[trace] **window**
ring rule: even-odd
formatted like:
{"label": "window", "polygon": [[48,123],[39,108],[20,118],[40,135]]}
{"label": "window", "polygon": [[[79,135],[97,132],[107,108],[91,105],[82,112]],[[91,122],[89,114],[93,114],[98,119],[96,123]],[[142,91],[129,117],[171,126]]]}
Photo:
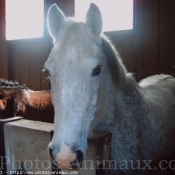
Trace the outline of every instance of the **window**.
{"label": "window", "polygon": [[95,4],[99,7],[102,14],[103,20],[103,30],[106,31],[126,30],[134,29],[133,28],[133,0],[75,0],[75,16],[78,21],[83,21],[85,18],[86,13],[89,7],[91,2]]}
{"label": "window", "polygon": [[31,38],[42,37],[44,32],[44,0],[6,0],[6,38],[7,40],[24,39]]}

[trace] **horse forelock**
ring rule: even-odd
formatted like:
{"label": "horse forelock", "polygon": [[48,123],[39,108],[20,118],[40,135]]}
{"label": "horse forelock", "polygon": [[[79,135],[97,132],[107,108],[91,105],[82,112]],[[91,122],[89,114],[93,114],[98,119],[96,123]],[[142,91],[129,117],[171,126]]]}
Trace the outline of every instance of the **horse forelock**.
{"label": "horse forelock", "polygon": [[[55,44],[57,44],[61,51],[62,50],[74,48],[77,52],[80,51],[84,51],[88,52],[92,54],[92,49],[94,49],[94,45],[100,45],[100,40],[99,40],[94,36],[83,22],[78,22],[74,21],[71,17],[70,19],[68,18],[61,31],[58,33],[57,38]],[[92,40],[94,44],[92,47]]]}

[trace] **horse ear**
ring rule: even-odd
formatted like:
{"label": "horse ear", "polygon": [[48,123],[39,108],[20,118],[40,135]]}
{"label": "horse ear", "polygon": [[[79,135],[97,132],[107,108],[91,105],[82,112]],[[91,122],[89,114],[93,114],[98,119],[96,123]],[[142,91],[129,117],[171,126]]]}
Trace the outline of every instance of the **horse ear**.
{"label": "horse ear", "polygon": [[91,30],[94,34],[100,36],[100,35],[102,31],[102,27],[103,23],[102,22],[102,18],[101,13],[99,9],[95,4],[91,3],[90,7],[86,15],[86,24]]}
{"label": "horse ear", "polygon": [[47,23],[49,34],[53,37],[51,38],[56,39],[56,36],[59,31],[61,27],[65,22],[65,17],[63,13],[58,7],[56,4],[54,4],[49,8],[47,16]]}

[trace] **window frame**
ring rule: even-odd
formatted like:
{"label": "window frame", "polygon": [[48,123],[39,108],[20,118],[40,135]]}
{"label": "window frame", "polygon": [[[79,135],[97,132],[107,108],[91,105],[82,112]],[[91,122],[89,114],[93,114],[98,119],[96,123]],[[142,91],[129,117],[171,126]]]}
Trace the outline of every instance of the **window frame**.
{"label": "window frame", "polygon": [[[70,16],[73,16],[75,13],[75,1],[73,0],[55,0],[47,1],[49,0],[44,0],[44,30],[43,37],[35,38],[18,39],[12,40],[7,40],[5,41],[9,44],[25,44],[25,43],[29,44],[36,43],[36,42],[41,43],[46,41],[51,40],[51,38],[48,32],[47,27],[47,20],[46,22],[47,17],[47,13],[50,6],[55,3],[56,4],[67,14]],[[107,31],[103,33],[111,37],[121,36],[120,37],[131,35],[135,35],[136,34],[138,29],[137,28],[137,21],[138,23],[137,14],[137,6],[138,0],[133,0],[133,29],[126,30],[108,31]]]}
{"label": "window frame", "polygon": [[[16,39],[10,40],[6,40],[6,43],[11,45],[12,44],[27,44],[25,43],[30,44],[34,43],[38,42],[36,43],[40,43],[44,42],[44,41],[49,39],[50,37],[47,30],[47,23],[46,19],[47,15],[47,12],[49,8],[52,4],[52,2],[47,0],[44,0],[44,26],[43,35],[42,37],[32,38]],[[6,24],[5,26],[5,32],[6,30]],[[5,0],[5,4],[6,2],[6,0]]]}
{"label": "window frame", "polygon": [[105,34],[111,36],[111,37],[116,36],[114,37],[118,36],[122,36],[135,35],[137,32],[137,0],[133,0],[133,29],[125,30],[108,31],[104,32]]}

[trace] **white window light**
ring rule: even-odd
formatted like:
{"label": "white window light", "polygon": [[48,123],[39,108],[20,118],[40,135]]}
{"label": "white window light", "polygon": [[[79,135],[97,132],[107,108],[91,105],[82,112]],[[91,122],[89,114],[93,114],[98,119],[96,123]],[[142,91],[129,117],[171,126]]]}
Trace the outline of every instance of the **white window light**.
{"label": "white window light", "polygon": [[44,0],[6,0],[6,39],[9,40],[22,39],[31,38],[42,37],[44,32]]}
{"label": "white window light", "polygon": [[75,0],[75,18],[79,21],[84,21],[86,13],[89,7],[91,2],[95,4],[99,7],[102,14],[103,20],[103,31],[110,31],[125,30],[129,30],[133,29],[133,0]]}

